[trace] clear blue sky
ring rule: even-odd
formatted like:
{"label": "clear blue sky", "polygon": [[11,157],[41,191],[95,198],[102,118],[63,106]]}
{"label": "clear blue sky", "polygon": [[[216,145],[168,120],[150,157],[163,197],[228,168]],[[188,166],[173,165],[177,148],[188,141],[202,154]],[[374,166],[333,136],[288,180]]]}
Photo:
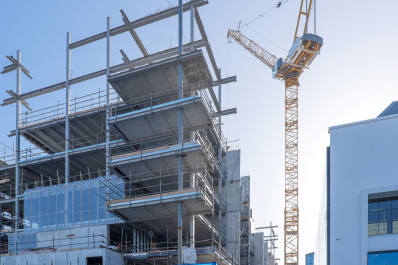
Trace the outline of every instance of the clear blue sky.
{"label": "clear blue sky", "polygon": [[[325,151],[329,141],[328,126],[376,117],[390,102],[397,99],[397,90],[395,86],[395,60],[398,56],[396,27],[398,23],[398,4],[394,0],[381,1],[335,1],[317,0],[317,33],[324,38],[324,46],[320,55],[300,80],[300,158],[299,162],[300,182],[300,260],[304,262],[304,254],[314,251],[320,193],[325,165]],[[242,150],[242,174],[250,173],[252,182],[252,206],[254,210],[254,219],[257,226],[267,225],[271,221],[279,226],[278,256],[282,258],[284,191],[284,98],[283,83],[273,80],[269,69],[236,43],[228,44],[226,36],[228,28],[237,26],[238,20],[249,21],[278,2],[274,0],[253,0],[249,1],[227,0],[213,0],[206,6],[199,9],[218,64],[222,69],[223,76],[237,75],[239,82],[224,87],[223,108],[238,107],[238,114],[224,119],[224,130],[229,140],[241,139],[237,142]],[[103,31],[106,26],[106,17],[111,16],[113,26],[122,25],[119,9],[124,9],[131,21],[168,6],[170,1],[120,0],[19,1],[2,0],[0,11],[0,66],[9,65],[5,55],[16,55],[16,49],[21,50],[23,63],[31,72],[34,80],[23,79],[23,93],[65,80],[65,53],[66,31],[72,32],[72,42]],[[242,32],[279,57],[285,57],[292,41],[300,0],[290,0],[281,7],[246,27],[242,27]],[[177,17],[137,30],[149,53],[177,45]],[[76,77],[105,67],[105,40],[72,51],[72,76]],[[122,62],[119,49],[123,48],[131,59],[140,55],[139,51],[129,34],[112,38],[112,65]],[[14,105],[0,108],[0,140],[11,145],[13,140],[5,136],[15,127]],[[28,100],[35,110],[64,100],[64,90],[38,99]],[[72,93],[82,95],[105,86],[105,78],[99,78],[84,84],[73,86]],[[0,100],[7,98],[6,89],[15,89],[15,73],[0,76]],[[185,27],[184,37],[189,37],[188,27]],[[176,6],[176,0],[170,2]]]}

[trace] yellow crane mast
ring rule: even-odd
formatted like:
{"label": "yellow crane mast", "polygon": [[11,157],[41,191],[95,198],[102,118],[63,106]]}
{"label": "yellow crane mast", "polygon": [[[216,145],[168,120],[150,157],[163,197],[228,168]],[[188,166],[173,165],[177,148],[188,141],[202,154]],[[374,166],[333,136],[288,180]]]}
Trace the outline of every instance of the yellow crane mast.
{"label": "yellow crane mast", "polygon": [[[285,84],[285,200],[284,223],[284,265],[297,265],[299,261],[299,218],[298,195],[298,94],[299,78],[303,71],[308,68],[317,55],[318,55],[323,44],[323,39],[317,35],[307,33],[309,16],[313,1],[311,0],[308,6],[304,5],[304,0],[301,0],[300,9],[293,44],[285,60],[276,57],[245,36],[238,30],[228,30],[228,37],[232,38],[266,65],[272,69],[272,74],[275,79],[284,80]],[[305,23],[302,37],[297,36],[302,15],[305,16]]]}

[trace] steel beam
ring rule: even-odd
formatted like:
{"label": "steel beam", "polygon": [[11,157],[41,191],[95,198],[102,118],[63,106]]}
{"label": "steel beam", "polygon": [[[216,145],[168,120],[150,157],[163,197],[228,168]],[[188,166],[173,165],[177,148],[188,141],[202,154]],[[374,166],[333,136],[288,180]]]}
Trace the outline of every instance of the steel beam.
{"label": "steel beam", "polygon": [[[237,109],[236,108],[232,108],[230,109],[224,110],[220,112],[215,113],[214,112],[213,117],[217,117],[219,118],[219,122],[221,125],[221,116],[232,115],[230,114],[235,114],[237,113]],[[219,128],[219,130],[221,134],[221,130]]]}
{"label": "steel beam", "polygon": [[[205,42],[206,43],[205,47],[209,57],[212,66],[218,81],[222,80],[221,79],[221,75],[218,68],[212,51],[205,31],[204,28],[203,24],[198,12],[197,8],[195,6],[195,19],[202,38]],[[209,89],[210,95],[217,110],[220,113],[221,109],[216,96],[212,87],[207,88]]]}
{"label": "steel beam", "polygon": [[130,61],[128,57],[122,49],[121,48],[120,52],[122,55],[122,59],[124,62],[124,63],[128,64]]}
{"label": "steel beam", "polygon": [[[30,72],[19,62],[12,56],[6,56],[13,64],[14,66],[19,67],[20,67],[22,72],[31,79],[34,79],[30,76]],[[6,70],[6,68],[12,68],[12,65],[8,66],[3,69]]]}
{"label": "steel beam", "polygon": [[[218,86],[224,84],[233,83],[231,82],[236,82],[237,80],[236,76],[233,76],[229,77],[222,79],[219,81],[218,80],[213,83],[213,87]],[[221,102],[219,103],[220,105],[221,107]]]}
{"label": "steel beam", "polygon": [[[131,35],[135,41],[140,50],[144,56],[148,56],[149,55],[143,44],[138,36],[138,35],[134,29],[130,24],[131,23],[126,15],[123,10],[122,8],[120,11],[123,17],[122,19]],[[109,36],[109,33],[108,34]]]}
{"label": "steel beam", "polygon": [[207,35],[204,28],[202,21],[198,12],[197,8],[195,8],[195,17],[197,25],[203,40],[206,42],[206,47],[205,45],[211,63],[214,71],[217,78],[217,80],[221,80],[221,75],[218,68],[212,51],[210,45],[208,41]]}
{"label": "steel beam", "polygon": [[[110,75],[124,70],[131,69],[138,67],[143,66],[150,63],[167,58],[178,55],[178,47],[177,47],[166,50],[152,54],[146,57],[142,57],[131,61],[128,64],[124,63],[110,67]],[[66,87],[66,82],[62,82],[23,94],[20,97],[21,100],[24,100],[35,97],[45,94],[60,90]],[[72,85],[95,78],[105,75],[107,73],[106,69],[104,69],[82,76],[70,80],[69,84]],[[194,50],[205,46],[205,42],[202,40],[197,41],[184,45],[184,52],[189,52],[193,46]],[[13,98],[8,98],[3,101],[2,106],[9,105],[17,101]]]}
{"label": "steel beam", "polygon": [[[130,23],[130,26],[135,29],[170,17],[174,16],[178,14],[178,7],[174,7],[165,10],[142,18],[134,21]],[[70,47],[72,49],[106,38],[108,32],[103,32],[82,40],[72,43]],[[208,4],[208,0],[193,0],[183,5],[183,11],[189,11],[192,5],[196,8]],[[125,24],[114,28],[110,31],[110,35],[113,36],[129,31]]]}

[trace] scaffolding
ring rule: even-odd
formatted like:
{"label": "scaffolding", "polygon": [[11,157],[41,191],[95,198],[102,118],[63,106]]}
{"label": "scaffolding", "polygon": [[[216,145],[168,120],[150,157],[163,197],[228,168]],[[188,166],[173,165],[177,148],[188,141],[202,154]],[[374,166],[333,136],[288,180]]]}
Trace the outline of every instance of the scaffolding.
{"label": "scaffolding", "polygon": [[[15,136],[16,142],[12,148],[4,145],[0,157],[0,231],[8,236],[7,243],[2,240],[1,250],[10,254],[47,250],[57,251],[63,249],[109,247],[125,255],[127,262],[141,261],[140,254],[153,255],[153,259],[168,264],[170,260],[182,264],[183,247],[194,248],[198,253],[221,264],[238,264],[239,258],[230,254],[225,248],[227,224],[224,217],[227,204],[223,196],[223,187],[227,174],[226,163],[227,141],[221,130],[222,116],[236,113],[236,109],[222,110],[221,105],[221,86],[236,81],[236,76],[223,78],[215,60],[197,8],[207,4],[208,0],[191,0],[183,4],[181,0],[178,5],[131,22],[121,9],[123,25],[112,28],[108,17],[106,31],[72,43],[69,32],[66,39],[66,81],[25,93],[21,91],[20,73],[31,75],[21,62],[21,52],[17,51],[17,58],[7,57],[13,64],[4,68],[2,74],[17,70],[17,92],[8,91],[11,97],[3,101],[2,106],[16,104],[16,127],[9,136]],[[177,47],[149,54],[134,29],[174,16],[179,17],[179,43]],[[106,40],[106,68],[71,79],[71,50],[104,39]],[[142,53],[142,57],[131,59],[121,49],[122,64],[110,66],[111,38],[126,32],[130,34]],[[98,227],[109,226],[111,233],[82,236],[70,235],[51,240],[38,238],[41,232]],[[65,88],[65,101],[33,111],[26,100],[47,94]],[[71,98],[71,86],[101,76],[106,76],[105,89]],[[182,39],[182,16],[185,11],[190,13],[190,41],[184,45]],[[22,148],[20,143],[21,135],[31,144]],[[194,25],[200,31],[200,40],[194,38]],[[166,228],[166,240],[160,239]],[[218,98],[213,90],[218,87]],[[21,103],[26,109],[21,111]]]}

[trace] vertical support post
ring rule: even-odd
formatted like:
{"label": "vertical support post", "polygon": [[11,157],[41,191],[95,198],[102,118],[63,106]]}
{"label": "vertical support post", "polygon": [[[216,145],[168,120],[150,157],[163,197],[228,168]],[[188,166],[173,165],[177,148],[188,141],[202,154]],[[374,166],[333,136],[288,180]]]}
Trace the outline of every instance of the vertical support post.
{"label": "vertical support post", "polygon": [[133,228],[133,241],[132,252],[135,253],[136,253],[136,247],[137,249],[136,245],[137,243],[136,240],[136,230],[137,229]]}
{"label": "vertical support post", "polygon": [[[222,146],[222,141],[221,137],[222,129],[222,123],[221,114],[218,118],[218,130],[220,138],[220,141],[218,153],[218,159],[220,163],[222,159],[222,151],[223,153]],[[221,238],[222,230],[221,232],[222,222],[222,208],[220,205],[218,213],[219,223],[219,248],[221,245]],[[221,109],[222,109],[221,105],[222,101],[222,88],[221,81],[218,87],[218,100],[220,108]],[[218,191],[220,199],[222,198],[222,177],[220,173],[220,176],[218,180]],[[221,69],[218,69],[220,75],[221,77]]]}
{"label": "vertical support post", "polygon": [[111,21],[110,17],[107,17],[107,50],[106,57],[107,55],[106,62],[106,173],[106,177],[109,177],[110,173],[110,128],[109,124],[110,112],[110,85],[107,79],[109,77],[110,73],[110,44],[111,46],[110,39],[110,35]]}
{"label": "vertical support post", "polygon": [[[19,128],[21,108],[21,102],[18,97],[16,104],[16,141],[15,164],[15,234],[17,235],[18,231],[17,233],[19,222],[19,195],[20,187],[19,189],[20,179],[20,169],[19,165],[20,157],[20,135]],[[17,84],[16,93],[19,97],[21,94],[21,53],[18,49],[17,54],[17,59],[18,63],[17,70]],[[17,242],[17,238],[16,236],[16,240]]]}
{"label": "vertical support post", "polygon": [[[178,28],[178,45],[179,43],[178,50],[179,56],[182,56],[183,52],[183,1],[179,0]],[[178,264],[182,264],[182,203],[178,201]],[[178,111],[178,141],[182,149],[183,139],[183,110],[181,107]],[[183,99],[183,66],[180,60],[178,67],[178,89],[179,99]],[[183,171],[182,165],[183,167],[182,155],[178,155],[178,191],[183,189]]]}
{"label": "vertical support post", "polygon": [[[190,217],[190,240],[189,240],[191,249],[192,248],[195,248],[195,217],[196,216],[192,215]],[[194,13],[195,15],[195,10],[193,6],[191,6],[190,11],[190,41],[193,42],[194,40],[194,24],[195,18]],[[191,173],[190,186],[192,188],[196,187],[195,186],[195,177],[194,173]],[[192,52],[193,48],[193,46],[191,49]]]}
{"label": "vertical support post", "polygon": [[[195,10],[193,4],[190,9],[190,41],[193,42],[194,40],[194,26],[195,14]],[[191,51],[195,48],[191,47]]]}
{"label": "vertical support post", "polygon": [[[191,248],[195,248],[195,215],[191,215],[190,218],[190,238],[189,243],[190,241],[190,246]],[[195,187],[195,173],[190,173],[190,187],[193,188]]]}
{"label": "vertical support post", "polygon": [[[65,110],[65,184],[69,184],[70,168],[69,152],[70,142],[70,128],[69,117],[70,105],[69,107],[70,99],[70,65],[71,67],[70,49],[71,37],[70,32],[67,32],[66,53],[66,87]],[[69,214],[69,202],[68,204],[69,198],[68,189],[69,188],[65,187],[65,202],[64,200],[65,205],[64,210],[65,208],[65,228],[69,227],[68,226]]]}
{"label": "vertical support post", "polygon": [[70,57],[70,50],[69,46],[71,42],[70,32],[67,33],[66,54],[66,88],[65,109],[65,184],[69,183],[70,169],[69,153],[70,141],[70,128],[69,117],[70,105],[69,107],[70,99],[70,64],[71,66]]}

